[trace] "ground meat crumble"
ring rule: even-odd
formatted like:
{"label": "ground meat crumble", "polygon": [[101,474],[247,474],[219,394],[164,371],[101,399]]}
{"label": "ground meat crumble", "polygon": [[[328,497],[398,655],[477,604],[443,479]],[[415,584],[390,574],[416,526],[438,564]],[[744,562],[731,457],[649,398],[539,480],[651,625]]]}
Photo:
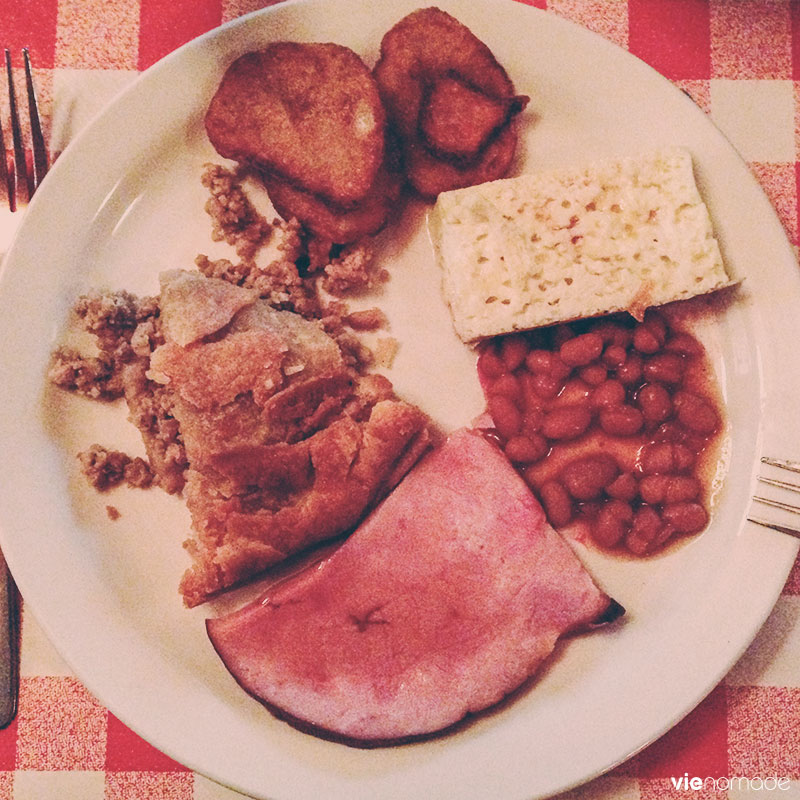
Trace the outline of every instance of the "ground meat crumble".
{"label": "ground meat crumble", "polygon": [[137,488],[147,488],[152,485],[154,476],[149,464],[143,459],[139,457],[132,457],[120,451],[107,449],[101,445],[93,444],[89,449],[78,454],[82,471],[91,485],[99,491],[106,491],[123,483],[130,487]]}

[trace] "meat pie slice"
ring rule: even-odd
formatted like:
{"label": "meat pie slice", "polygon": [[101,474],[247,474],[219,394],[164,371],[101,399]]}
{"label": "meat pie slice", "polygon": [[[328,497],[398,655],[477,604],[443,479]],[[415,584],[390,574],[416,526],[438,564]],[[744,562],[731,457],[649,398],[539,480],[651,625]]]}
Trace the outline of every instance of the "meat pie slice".
{"label": "meat pie slice", "polygon": [[331,557],[273,587],[265,597],[233,613],[207,622],[208,635],[228,669],[242,687],[280,716],[311,732],[366,747],[397,742],[446,729],[468,714],[490,707],[523,683],[551,653],[559,637],[620,614],[623,609],[599,589],[566,542],[549,525],[539,504],[498,448],[474,431],[461,430],[422,461]]}
{"label": "meat pie slice", "polygon": [[194,560],[179,586],[187,606],[193,606],[313,544],[349,531],[402,477],[428,445],[428,420],[420,410],[395,398],[390,381],[380,376],[360,376],[347,367],[337,342],[326,333],[319,322],[274,309],[252,292],[197,273],[174,271],[161,275],[165,341],[151,354],[148,376],[168,398],[188,460],[185,492],[194,534],[185,545]]}

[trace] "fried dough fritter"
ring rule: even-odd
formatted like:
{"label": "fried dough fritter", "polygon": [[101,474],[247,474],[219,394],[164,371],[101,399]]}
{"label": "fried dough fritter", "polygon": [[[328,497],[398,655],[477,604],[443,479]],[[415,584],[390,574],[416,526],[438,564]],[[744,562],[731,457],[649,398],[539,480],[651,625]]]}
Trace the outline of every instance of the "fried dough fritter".
{"label": "fried dough fritter", "polygon": [[344,209],[354,206],[370,192],[384,157],[385,114],[375,82],[367,67],[351,49],[332,43],[275,42],[261,51],[245,53],[229,66],[207,110],[205,124],[210,141],[220,155],[252,165]]}
{"label": "fried dough fritter", "polygon": [[509,118],[518,109],[515,99],[498,98],[492,97],[471,86],[454,74],[435,79],[430,85],[420,111],[419,130],[425,144],[435,156],[468,167],[478,158],[493,136],[501,130]]}
{"label": "fried dough fritter", "polygon": [[271,202],[280,216],[287,220],[295,218],[313,235],[336,244],[348,244],[378,232],[385,226],[399,199],[403,182],[399,175],[390,173],[387,169],[381,168],[372,187],[366,196],[357,206],[347,209],[341,209],[327,202],[323,198],[296,187],[289,182],[273,176],[264,176],[264,183]]}
{"label": "fried dough fritter", "polygon": [[518,143],[514,116],[525,107],[528,98],[515,95],[513,83],[487,46],[459,21],[438,8],[430,7],[413,12],[398,22],[383,36],[380,58],[373,71],[390,121],[401,136],[409,181],[422,196],[432,198],[440,192],[502,177],[510,166]]}

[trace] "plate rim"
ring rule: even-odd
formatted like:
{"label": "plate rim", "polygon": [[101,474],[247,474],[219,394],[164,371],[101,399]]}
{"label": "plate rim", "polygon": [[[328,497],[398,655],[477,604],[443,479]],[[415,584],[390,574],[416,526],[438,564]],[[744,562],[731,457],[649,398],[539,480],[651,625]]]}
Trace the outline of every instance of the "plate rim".
{"label": "plate rim", "polygon": [[[118,109],[133,92],[142,91],[141,87],[147,83],[156,81],[162,72],[166,73],[172,63],[184,58],[186,53],[194,52],[202,48],[203,43],[216,40],[223,33],[244,26],[249,26],[256,20],[276,14],[292,13],[293,9],[323,5],[322,0],[289,0],[289,2],[254,11],[242,17],[232,20],[186,44],[146,70],[127,87],[102,111],[98,113],[94,120],[68,147],[55,163],[51,174],[57,176],[71,168],[72,152],[77,152],[94,133],[98,127],[102,127],[110,109]],[[36,220],[37,210],[45,201],[48,183],[45,183],[40,193],[33,200],[30,211],[23,223],[17,238],[7,254],[4,265],[13,264],[17,251],[19,241],[24,241],[28,234],[28,228],[34,224],[28,222],[29,218]],[[546,12],[517,3],[513,4],[525,8],[525,12],[545,15],[557,24],[572,27],[582,35],[588,34],[611,48],[618,47],[599,36],[569,21],[560,18],[554,19]],[[697,692],[696,701],[684,710],[681,716],[685,716],[719,681],[719,676],[707,687]],[[793,565],[797,547],[791,555],[788,548],[783,558],[786,568],[781,584],[785,579]],[[44,628],[52,641],[59,639],[58,632],[48,628],[46,621],[36,618]],[[4,267],[0,276],[0,294],[4,294],[9,270]],[[639,749],[643,748],[653,740],[675,724],[674,719],[648,741],[643,743]],[[580,783],[606,771],[620,761],[616,761],[603,767],[587,778],[581,779]],[[14,564],[15,554],[13,541],[9,541],[12,570],[18,568],[19,564]],[[6,527],[0,519],[0,540],[6,546]],[[361,0],[353,0],[348,4],[353,6],[368,5]],[[190,767],[204,774],[209,774],[202,766]],[[91,681],[81,674],[80,678],[89,688]],[[577,784],[571,783],[558,788],[558,792]],[[755,178],[751,175],[753,185],[763,191]],[[661,79],[676,91],[680,91],[665,78]],[[749,642],[742,645],[739,655],[747,648]],[[135,730],[140,727],[134,723],[130,726]],[[30,603],[35,614],[36,603]],[[51,183],[55,183],[57,179],[48,177]],[[780,587],[775,596],[775,601],[780,593]],[[226,781],[213,778],[221,783],[226,783]],[[636,58],[629,53],[626,53],[627,57]],[[514,0],[508,0],[509,7]],[[488,1],[480,5],[490,5]],[[66,662],[71,663],[68,657]],[[769,614],[768,610],[764,618]],[[125,721],[125,717],[119,717]],[[180,759],[185,763],[186,759]]]}

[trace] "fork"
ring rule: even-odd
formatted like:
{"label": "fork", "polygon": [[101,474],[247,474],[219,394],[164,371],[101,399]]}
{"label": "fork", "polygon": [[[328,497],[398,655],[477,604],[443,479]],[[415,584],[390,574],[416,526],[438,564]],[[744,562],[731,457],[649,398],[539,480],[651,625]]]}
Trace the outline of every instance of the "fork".
{"label": "fork", "polygon": [[[748,521],[795,537],[800,539],[800,528],[777,523],[757,517],[748,517]],[[772,498],[756,495],[753,500],[767,506],[800,515],[800,506]],[[800,485],[789,481],[759,475],[758,480],[763,484],[796,493],[800,493]],[[800,473],[800,462],[762,457],[760,462],[792,473]]]}
{"label": "fork", "polygon": [[[41,126],[28,48],[22,48],[24,66],[30,135],[31,161],[29,166],[23,137],[16,91],[13,76],[10,49],[4,49],[9,103],[13,161],[9,163],[4,132],[0,123],[0,146],[2,150],[0,161],[0,180],[5,187],[9,211],[14,212],[30,201],[48,170],[48,157]],[[16,716],[19,686],[19,613],[17,589],[4,558],[0,552],[0,728],[6,728]]]}
{"label": "fork", "polygon": [[13,162],[10,166],[6,154],[6,141],[4,132],[0,124],[0,143],[4,156],[0,161],[0,179],[5,184],[9,208],[14,213],[22,203],[30,201],[48,170],[48,156],[40,121],[38,105],[33,80],[30,56],[28,48],[22,48],[24,65],[30,135],[31,163],[28,165],[26,148],[23,139],[15,85],[13,78],[10,49],[5,48],[5,60],[9,103]]}

